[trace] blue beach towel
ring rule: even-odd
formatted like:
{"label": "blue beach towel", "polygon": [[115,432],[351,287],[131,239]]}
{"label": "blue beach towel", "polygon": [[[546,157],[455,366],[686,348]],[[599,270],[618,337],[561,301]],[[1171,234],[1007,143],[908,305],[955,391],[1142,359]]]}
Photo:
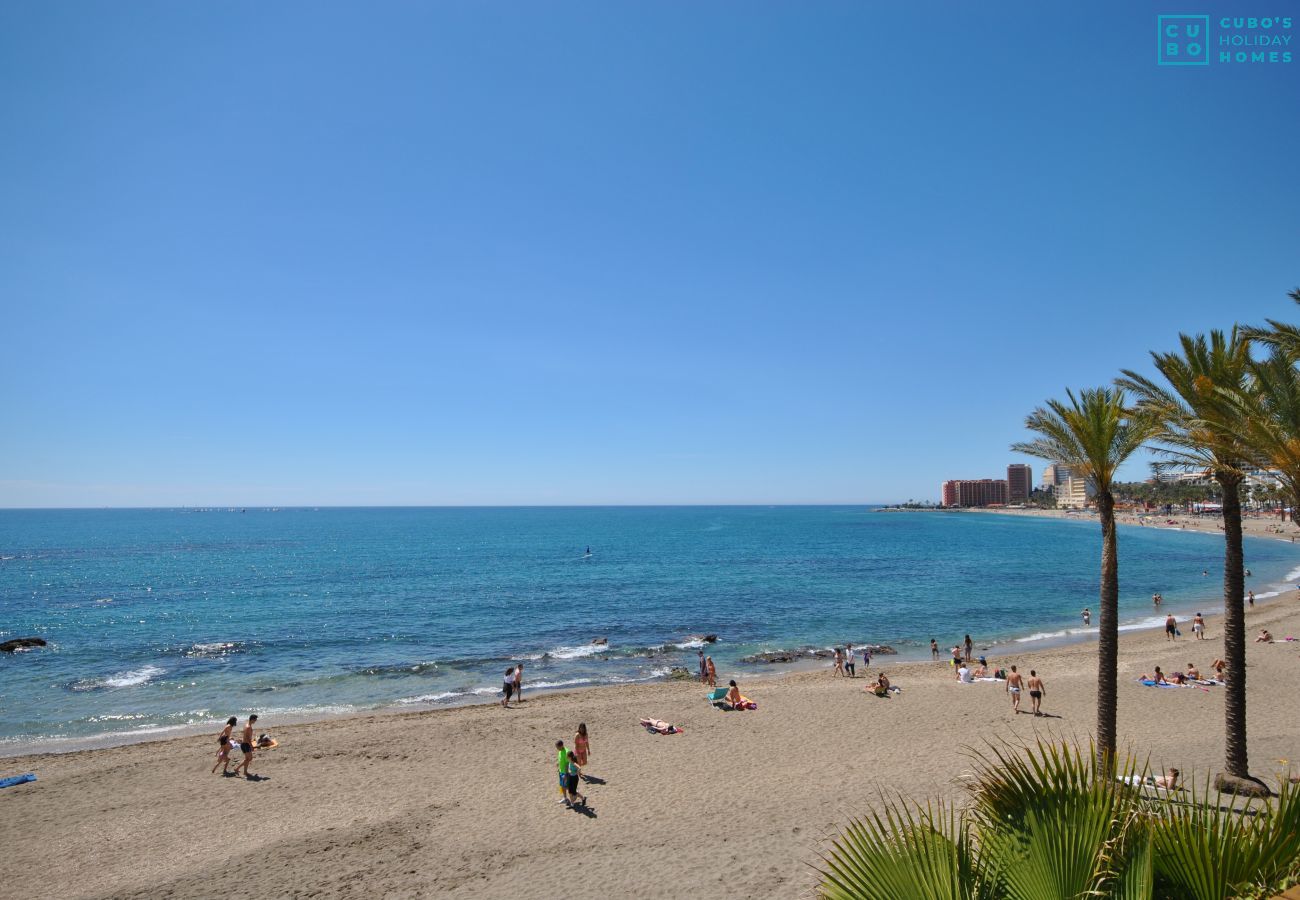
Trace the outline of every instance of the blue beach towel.
{"label": "blue beach towel", "polygon": [[1143,680],[1139,682],[1145,686],[1151,686],[1163,688],[1173,688],[1178,687],[1178,685],[1167,683],[1158,683],[1152,680]]}
{"label": "blue beach towel", "polygon": [[37,775],[30,773],[26,774],[0,779],[0,788],[5,788],[29,782],[33,782],[37,780]]}

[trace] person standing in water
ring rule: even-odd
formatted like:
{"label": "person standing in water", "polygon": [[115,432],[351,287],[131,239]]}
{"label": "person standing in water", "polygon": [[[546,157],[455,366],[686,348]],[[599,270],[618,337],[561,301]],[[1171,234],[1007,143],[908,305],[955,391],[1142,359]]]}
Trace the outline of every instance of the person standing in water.
{"label": "person standing in water", "polygon": [[937,661],[939,657],[939,648],[936,639],[932,638],[930,642],[930,648],[933,661]]}
{"label": "person standing in water", "polygon": [[966,634],[963,642],[964,652],[964,661],[969,664],[972,660],[973,646],[973,642],[970,635]]}
{"label": "person standing in water", "polygon": [[1090,608],[1086,607],[1082,611],[1082,621],[1084,626],[1090,626],[1091,617],[1091,613]]}

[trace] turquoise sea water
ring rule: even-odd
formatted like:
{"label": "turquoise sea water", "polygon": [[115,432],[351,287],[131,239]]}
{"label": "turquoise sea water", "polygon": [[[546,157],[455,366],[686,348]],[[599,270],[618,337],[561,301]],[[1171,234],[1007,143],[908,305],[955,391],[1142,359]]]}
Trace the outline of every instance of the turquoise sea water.
{"label": "turquoise sea water", "polygon": [[[675,665],[694,668],[696,636],[715,632],[721,640],[709,649],[723,671],[772,671],[737,660],[756,651],[867,642],[892,644],[906,655],[922,653],[932,635],[946,648],[968,632],[997,655],[1082,630],[1078,610],[1096,606],[1099,530],[1095,521],[1028,520],[1009,516],[880,512],[860,507],[619,508],[562,508],[0,511],[0,640],[36,634],[52,642],[47,649],[0,655],[0,754],[51,745],[70,748],[107,737],[161,734],[258,710],[265,722],[385,707],[414,708],[491,699],[509,662],[525,660],[526,686],[537,688],[661,679]],[[1152,618],[1150,595],[1159,589],[1173,609],[1218,609],[1222,537],[1130,526],[1121,530],[1122,621],[1134,627]],[[1262,598],[1300,574],[1300,548],[1280,540],[1248,539],[1249,586]]]}

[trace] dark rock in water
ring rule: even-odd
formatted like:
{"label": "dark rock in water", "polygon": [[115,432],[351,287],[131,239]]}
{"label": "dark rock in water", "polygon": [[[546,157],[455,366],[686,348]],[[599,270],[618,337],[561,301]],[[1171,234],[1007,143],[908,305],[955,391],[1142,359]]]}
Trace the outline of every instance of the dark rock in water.
{"label": "dark rock in water", "polygon": [[[897,654],[897,651],[889,645],[865,645],[870,651],[872,655],[892,655]],[[859,649],[861,648],[855,645],[855,649]]]}
{"label": "dark rock in water", "polygon": [[13,653],[20,649],[24,649],[34,647],[43,647],[47,645],[47,641],[38,637],[31,637],[27,638],[19,638],[13,639],[0,643],[0,652],[4,652]]}
{"label": "dark rock in water", "polygon": [[591,644],[595,646],[608,646],[608,638],[604,637],[599,637],[592,640]]}
{"label": "dark rock in water", "polygon": [[716,643],[718,640],[718,636],[715,634],[707,634],[702,637],[703,642],[708,643]]}
{"label": "dark rock in water", "polygon": [[678,666],[673,666],[669,672],[668,677],[675,680],[683,680],[693,678],[692,674],[687,668]]}
{"label": "dark rock in water", "polygon": [[[760,652],[741,658],[740,663],[790,663],[803,659],[831,659],[834,654],[833,650],[822,647],[805,647],[797,649]],[[894,648],[884,645],[855,645],[855,654],[864,646],[869,649],[872,655],[888,655],[898,653]]]}

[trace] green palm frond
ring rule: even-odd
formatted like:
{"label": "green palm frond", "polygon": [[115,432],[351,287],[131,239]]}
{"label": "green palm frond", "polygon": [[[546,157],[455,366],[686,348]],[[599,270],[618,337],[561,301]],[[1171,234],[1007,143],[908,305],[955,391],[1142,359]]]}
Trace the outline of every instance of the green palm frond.
{"label": "green palm frond", "polygon": [[1038,436],[1032,440],[1011,445],[1013,451],[1068,465],[1093,479],[1099,490],[1108,490],[1118,469],[1154,432],[1154,424],[1146,416],[1127,409],[1123,390],[1102,387],[1081,390],[1078,395],[1067,389],[1067,403],[1053,399],[1031,413],[1025,421],[1026,428]]}
{"label": "green palm frond", "polygon": [[981,900],[993,896],[983,889],[967,822],[953,808],[940,804],[915,809],[900,802],[886,802],[882,811],[851,823],[835,843],[831,852],[824,857],[819,895],[827,900],[893,900]]}
{"label": "green palm frond", "polygon": [[1180,335],[1181,352],[1151,353],[1154,365],[1167,383],[1167,387],[1129,369],[1116,382],[1137,397],[1137,408],[1155,427],[1153,448],[1169,466],[1239,472],[1252,456],[1242,438],[1243,425],[1236,399],[1246,388],[1250,361],[1249,343],[1235,326],[1229,334],[1215,330],[1208,335]]}

